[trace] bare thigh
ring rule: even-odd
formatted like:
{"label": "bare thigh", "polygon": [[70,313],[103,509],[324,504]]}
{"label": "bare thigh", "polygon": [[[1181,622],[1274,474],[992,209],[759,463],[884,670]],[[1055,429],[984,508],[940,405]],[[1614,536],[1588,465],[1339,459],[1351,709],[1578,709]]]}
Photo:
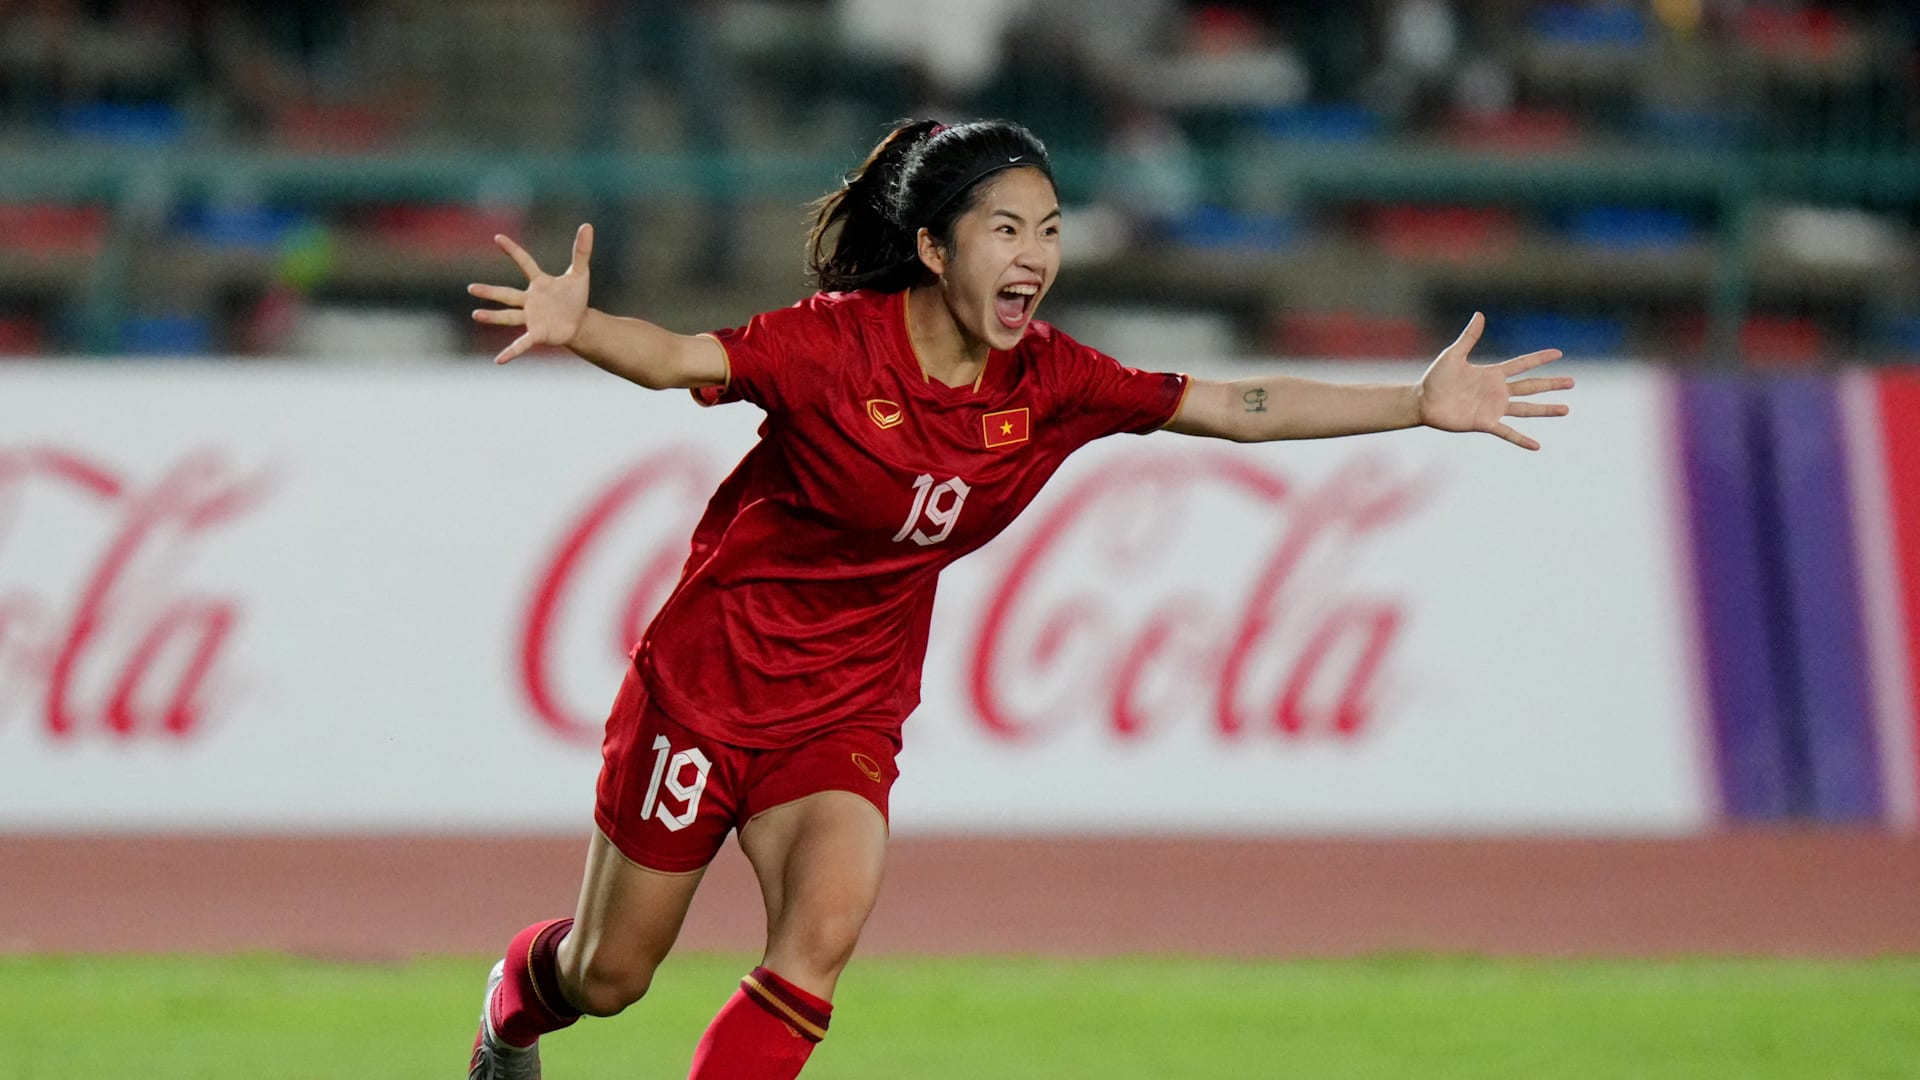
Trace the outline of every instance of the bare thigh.
{"label": "bare thigh", "polygon": [[830,998],[878,896],[884,872],[888,827],[877,809],[863,797],[838,790],[822,792],[760,813],[739,829],[739,841],[758,878],[767,909],[768,937],[765,966],[819,997]]}
{"label": "bare thigh", "polygon": [[652,974],[674,944],[704,870],[676,875],[650,870],[628,861],[597,828],[591,840],[573,927],[560,945],[558,960],[561,989],[574,1006],[591,1015],[610,1016],[642,997],[650,986]]}

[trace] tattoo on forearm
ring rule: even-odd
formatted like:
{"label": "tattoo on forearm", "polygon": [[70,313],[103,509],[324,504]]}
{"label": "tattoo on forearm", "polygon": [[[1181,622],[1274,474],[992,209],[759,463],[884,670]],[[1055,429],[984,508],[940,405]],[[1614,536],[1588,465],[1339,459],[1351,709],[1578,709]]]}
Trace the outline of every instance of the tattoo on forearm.
{"label": "tattoo on forearm", "polygon": [[1242,396],[1246,406],[1245,411],[1251,413],[1259,413],[1266,412],[1267,391],[1262,388],[1254,388],[1244,392]]}

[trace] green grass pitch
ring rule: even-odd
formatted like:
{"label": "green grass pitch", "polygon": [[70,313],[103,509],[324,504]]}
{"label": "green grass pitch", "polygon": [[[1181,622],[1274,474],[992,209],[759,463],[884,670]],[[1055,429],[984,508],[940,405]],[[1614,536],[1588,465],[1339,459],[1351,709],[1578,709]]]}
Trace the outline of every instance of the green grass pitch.
{"label": "green grass pitch", "polygon": [[[927,959],[859,958],[840,985],[832,1034],[813,1057],[806,1080],[1023,1080],[1027,1078],[1528,1078],[1908,1078],[1920,1076],[1920,957],[1843,963],[1733,960],[1558,962],[1429,957],[1260,963],[1168,958],[1073,961],[1012,958]],[[233,958],[0,956],[0,1076],[15,1080],[135,1077],[149,1080],[462,1077],[487,958],[434,958],[386,966],[255,955]],[[690,954],[669,959],[650,998],[616,1019],[586,1021],[545,1043],[546,1074],[556,1080],[684,1076],[693,1043],[752,958]]]}

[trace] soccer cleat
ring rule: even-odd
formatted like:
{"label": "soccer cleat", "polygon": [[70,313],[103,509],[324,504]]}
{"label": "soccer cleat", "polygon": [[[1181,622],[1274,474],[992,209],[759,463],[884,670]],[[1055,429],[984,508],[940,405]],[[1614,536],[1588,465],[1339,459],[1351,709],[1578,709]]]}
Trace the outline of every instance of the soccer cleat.
{"label": "soccer cleat", "polygon": [[491,1002],[504,977],[504,959],[494,964],[487,979],[479,1030],[476,1036],[467,1080],[540,1080],[541,1072],[538,1044],[523,1049],[512,1047],[499,1040],[494,1031],[491,1019]]}

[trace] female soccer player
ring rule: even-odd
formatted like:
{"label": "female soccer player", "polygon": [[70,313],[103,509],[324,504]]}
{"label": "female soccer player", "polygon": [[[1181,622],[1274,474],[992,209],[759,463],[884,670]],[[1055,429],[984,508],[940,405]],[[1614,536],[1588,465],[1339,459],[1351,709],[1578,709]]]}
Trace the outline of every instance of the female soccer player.
{"label": "female soccer player", "polygon": [[591,226],[579,228],[568,271],[551,277],[512,239],[495,238],[528,278],[527,289],[471,285],[471,294],[500,305],[472,317],[525,331],[495,359],[504,364],[536,345],[560,346],[644,388],[688,388],[703,405],[745,399],[766,410],[761,439],[717,490],[695,532],[681,579],[638,645],[607,722],[592,838],[575,916],[524,928],[489,977],[469,1078],[538,1077],[538,1038],[585,1015],[611,1016],[641,998],[677,934],[703,871],[733,829],[763,891],[769,925],[764,958],[713,1020],[693,1055],[693,1080],[792,1080],[827,1030],[834,988],[876,899],[885,860],[888,800],[903,721],[916,705],[938,571],[1003,530],[1073,450],[1103,435],[1161,429],[1246,442],[1323,437],[1415,427],[1488,432],[1531,450],[1539,444],[1505,425],[1505,417],[1564,416],[1567,406],[1515,400],[1573,386],[1571,378],[1507,379],[1559,357],[1552,349],[1481,367],[1467,361],[1484,322],[1479,314],[1413,385],[1337,385],[1277,375],[1222,382],[1132,370],[1033,318],[1060,270],[1060,213],[1046,149],[1024,127],[998,120],[946,126],[921,120],[899,125],[816,211],[809,256],[819,293],[732,330],[690,337],[588,307]]}

